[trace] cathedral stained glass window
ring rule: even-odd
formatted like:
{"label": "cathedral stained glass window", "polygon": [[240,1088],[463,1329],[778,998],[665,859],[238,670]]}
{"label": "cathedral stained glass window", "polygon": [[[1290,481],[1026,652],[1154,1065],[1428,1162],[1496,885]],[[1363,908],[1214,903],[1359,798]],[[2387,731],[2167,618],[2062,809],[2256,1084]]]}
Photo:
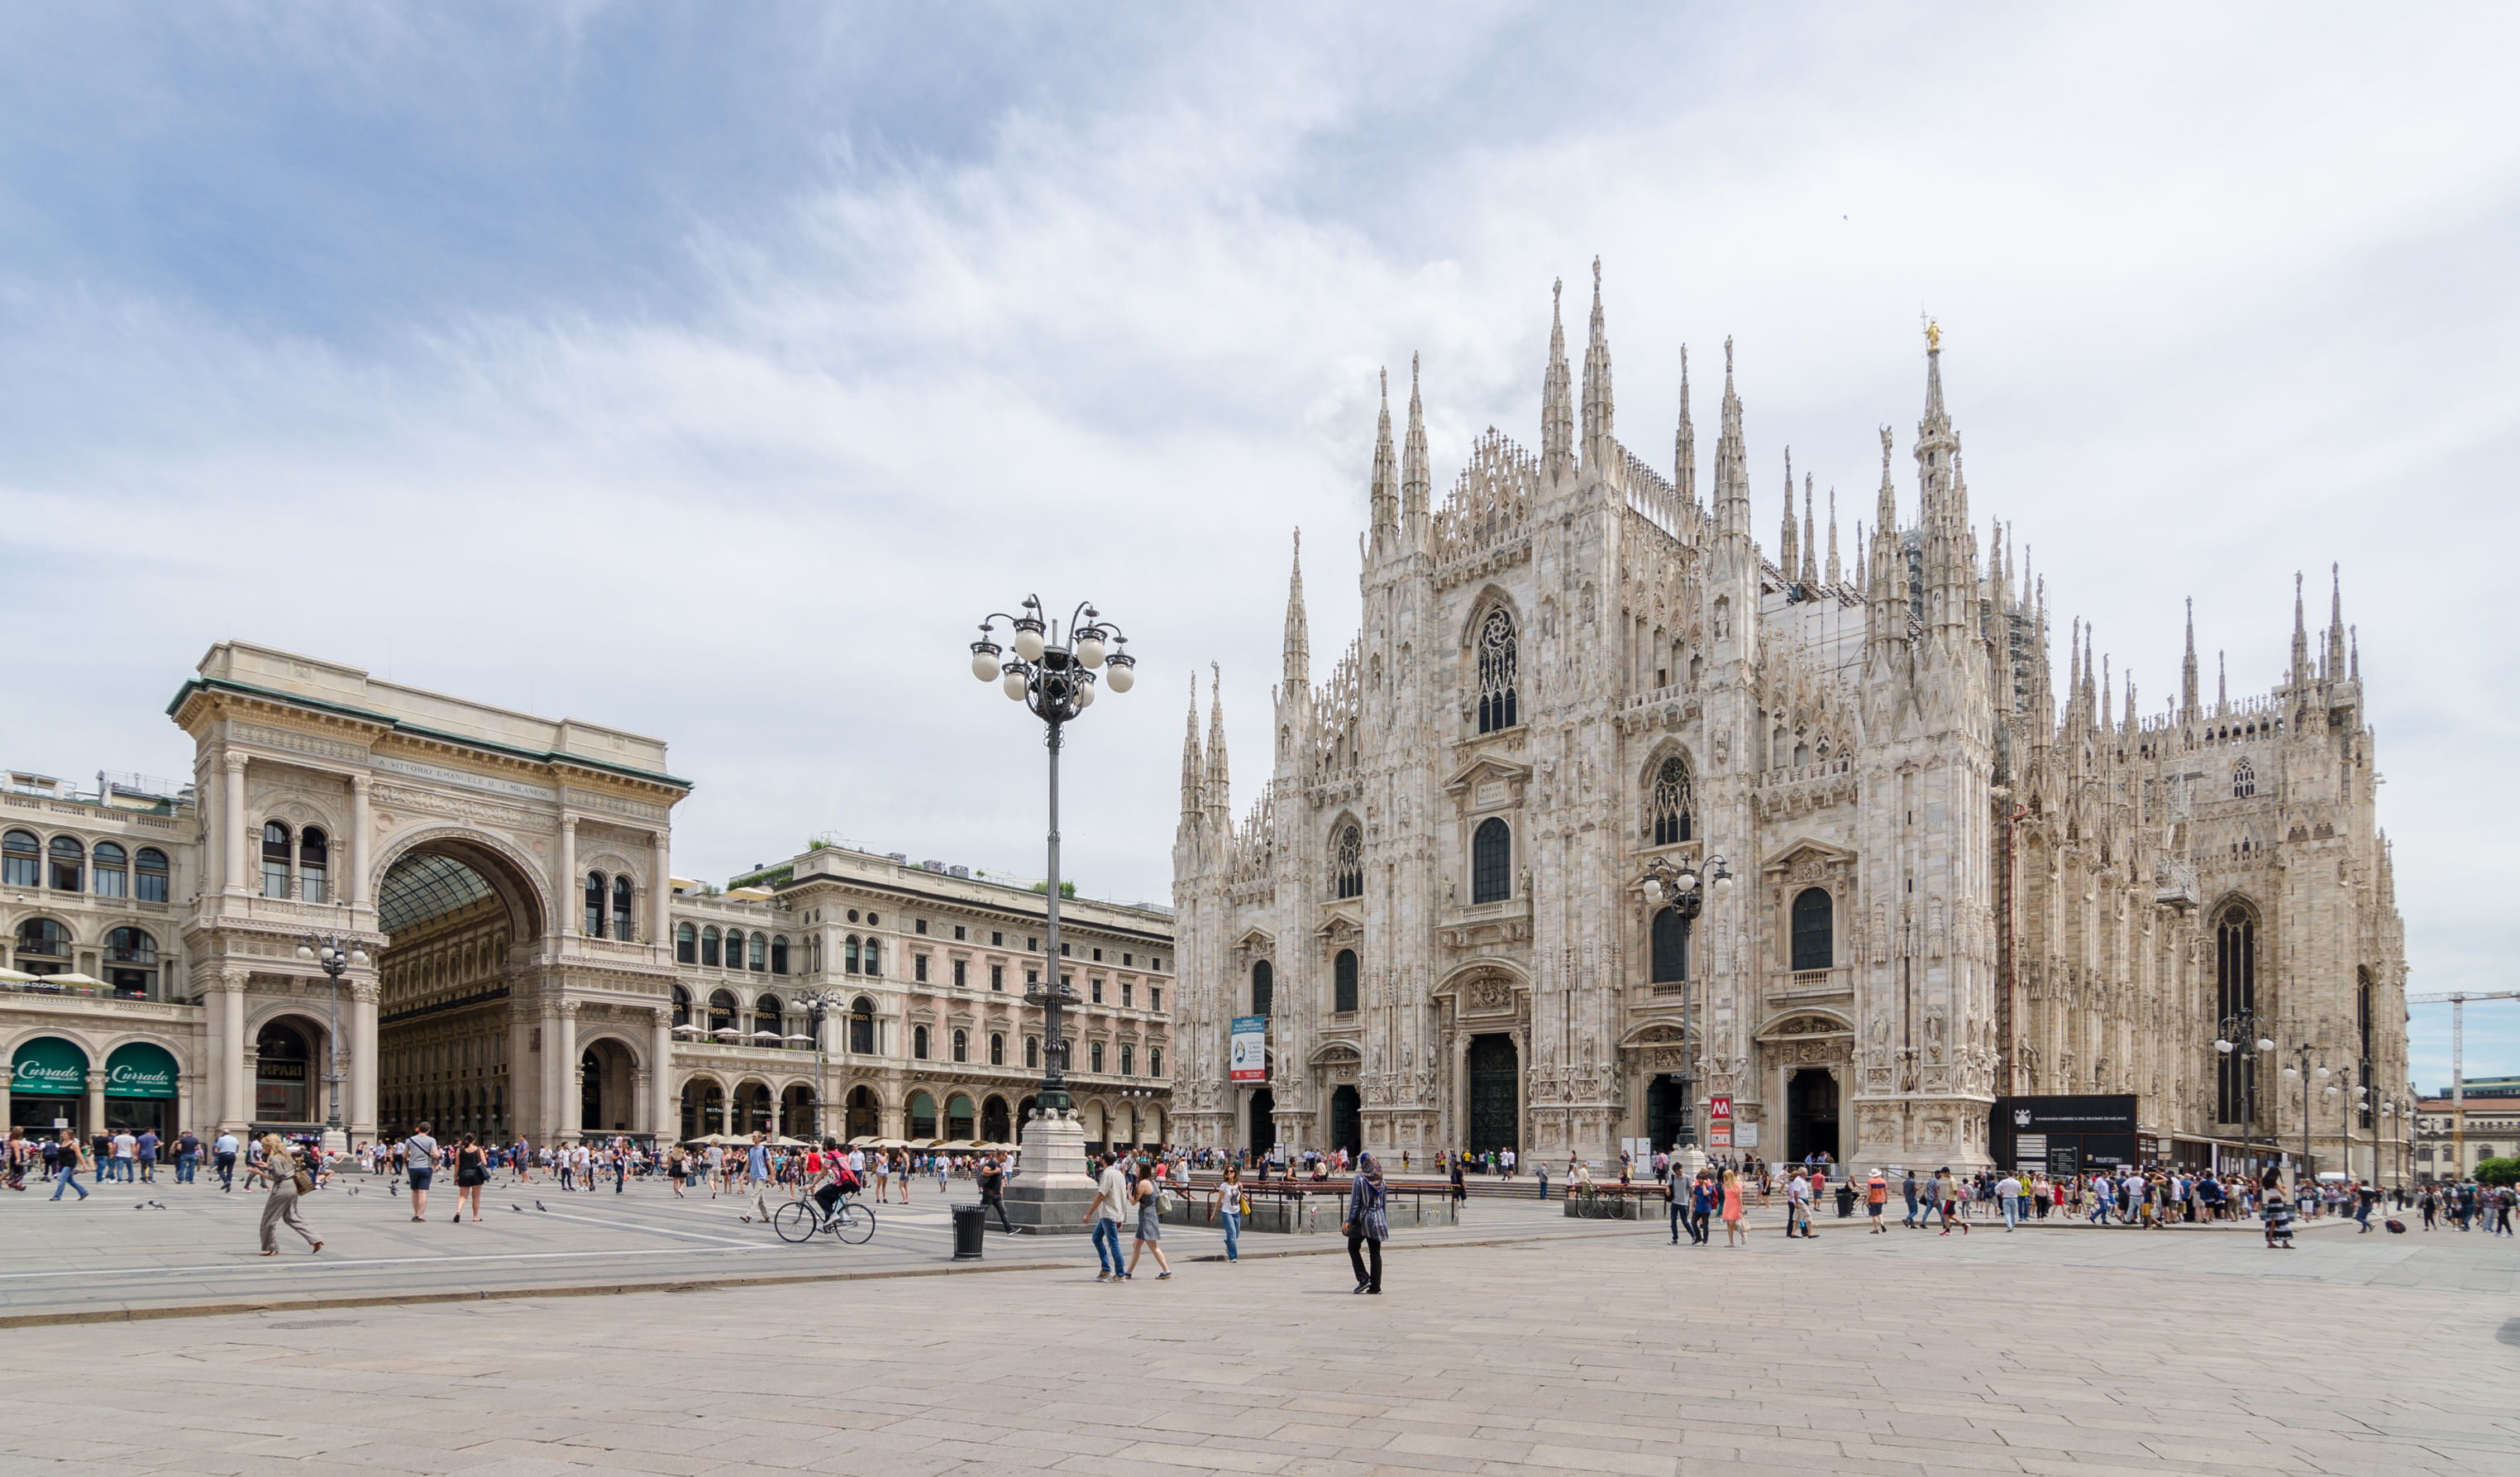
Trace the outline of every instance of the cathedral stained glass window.
{"label": "cathedral stained glass window", "polygon": [[1691,825],[1689,810],[1692,796],[1689,773],[1685,760],[1676,755],[1664,759],[1658,769],[1648,808],[1650,832],[1653,846],[1664,846],[1690,839]]}
{"label": "cathedral stained glass window", "polygon": [[1339,829],[1335,842],[1334,896],[1339,899],[1358,898],[1362,893],[1362,843],[1361,826],[1350,824]]}
{"label": "cathedral stained glass window", "polygon": [[1478,732],[1486,733],[1511,727],[1517,722],[1516,678],[1516,635],[1512,618],[1501,607],[1491,611],[1482,625],[1477,647],[1479,690],[1478,709]]}

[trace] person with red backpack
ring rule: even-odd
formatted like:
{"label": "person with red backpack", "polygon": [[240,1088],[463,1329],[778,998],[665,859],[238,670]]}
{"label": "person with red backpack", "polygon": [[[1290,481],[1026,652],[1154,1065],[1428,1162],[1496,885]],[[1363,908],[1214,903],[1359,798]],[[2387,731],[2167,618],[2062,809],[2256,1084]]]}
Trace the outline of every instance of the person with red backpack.
{"label": "person with red backpack", "polygon": [[825,1221],[831,1218],[843,1198],[860,1192],[863,1182],[850,1168],[847,1157],[840,1153],[836,1138],[825,1137],[819,1154],[808,1157],[807,1172],[822,1181],[812,1194]]}

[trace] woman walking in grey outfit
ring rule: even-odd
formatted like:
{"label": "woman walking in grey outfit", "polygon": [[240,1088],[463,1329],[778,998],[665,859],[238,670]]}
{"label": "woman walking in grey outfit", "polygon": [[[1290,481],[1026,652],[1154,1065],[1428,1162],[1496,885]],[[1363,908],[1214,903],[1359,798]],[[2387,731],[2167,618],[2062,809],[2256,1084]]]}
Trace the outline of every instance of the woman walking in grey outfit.
{"label": "woman walking in grey outfit", "polygon": [[311,1251],[320,1252],[325,1244],[315,1236],[298,1212],[300,1161],[278,1134],[266,1134],[261,1142],[264,1152],[261,1163],[248,1166],[248,1177],[259,1176],[267,1179],[270,1187],[260,1221],[261,1255],[266,1257],[278,1254],[277,1226],[284,1222],[309,1242]]}

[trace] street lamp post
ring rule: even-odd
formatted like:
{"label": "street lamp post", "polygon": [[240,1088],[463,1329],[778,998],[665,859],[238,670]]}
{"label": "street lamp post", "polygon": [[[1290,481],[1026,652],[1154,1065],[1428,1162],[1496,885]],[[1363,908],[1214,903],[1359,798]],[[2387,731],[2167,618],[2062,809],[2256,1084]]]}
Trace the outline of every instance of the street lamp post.
{"label": "street lamp post", "polygon": [[[1094,1181],[1086,1174],[1082,1134],[1066,1084],[1067,1048],[1062,1027],[1065,1006],[1078,997],[1060,971],[1059,920],[1061,897],[1058,804],[1058,767],[1065,727],[1094,703],[1101,682],[1122,695],[1134,684],[1134,659],[1125,652],[1126,637],[1089,603],[1072,611],[1063,635],[1036,597],[1027,596],[1018,615],[994,614],[980,623],[980,638],[970,645],[970,669],[977,680],[996,681],[1009,699],[1024,704],[1045,724],[1048,764],[1047,903],[1043,981],[1026,984],[1026,1000],[1044,1009],[1043,1067],[1036,1117],[1020,1129],[1024,1151],[1022,1172],[1005,1194],[1012,1218],[1037,1232],[1082,1230],[1083,1224],[1066,1224],[1066,1212],[1091,1201]],[[996,644],[996,622],[1009,623],[1011,653]]]}
{"label": "street lamp post", "polygon": [[2305,1042],[2294,1049],[2297,1063],[2283,1068],[2285,1077],[2301,1081],[2303,1104],[2303,1123],[2302,1169],[2295,1177],[2297,1184],[2302,1175],[2308,1175],[2316,1183],[2316,1174],[2312,1154],[2312,1101],[2311,1090],[2314,1078],[2323,1080],[2330,1076],[2330,1069],[2321,1062],[2314,1065],[2312,1059],[2318,1051],[2315,1043]]}
{"label": "street lamp post", "polygon": [[345,948],[337,935],[314,935],[294,950],[300,961],[318,962],[328,978],[330,988],[328,993],[327,1144],[329,1150],[346,1149],[340,1101],[340,1054],[338,1021],[338,993],[342,975],[351,967],[366,967],[370,957],[355,945]]}
{"label": "street lamp post", "polygon": [[[1709,889],[1719,898],[1730,896],[1734,882],[1723,855],[1708,856],[1703,881],[1684,860],[1677,864],[1665,855],[1649,859],[1638,884],[1645,904],[1648,931],[1661,908],[1670,906],[1687,926],[1701,914]],[[1686,1148],[1699,1155],[1699,1161],[1688,1166],[1691,1175],[1703,1163],[1695,1127],[1695,1043],[1689,988],[1690,976],[1684,953],[1682,972],[1683,1071],[1680,1075],[1684,1116],[1681,1138],[1674,1149]],[[1646,954],[1651,958],[1650,941]]]}
{"label": "street lamp post", "polygon": [[2245,1009],[2220,1022],[2214,1046],[2222,1056],[2230,1057],[2236,1052],[2241,1054],[2237,1066],[2242,1079],[2244,1101],[2243,1167],[2254,1178],[2255,1169],[2251,1162],[2254,1123],[2257,1109],[2256,1090],[2256,1058],[2244,1049],[2253,1045],[2257,1054],[2274,1050],[2274,1040],[2263,1034],[2253,1010]]}
{"label": "street lamp post", "polygon": [[838,1007],[841,997],[838,992],[827,988],[810,992],[806,998],[806,1005],[815,1025],[814,1038],[817,1060],[815,1094],[815,1141],[819,1144],[822,1139],[831,1135],[826,1117],[826,1102],[828,1095],[828,1036],[831,1022]]}

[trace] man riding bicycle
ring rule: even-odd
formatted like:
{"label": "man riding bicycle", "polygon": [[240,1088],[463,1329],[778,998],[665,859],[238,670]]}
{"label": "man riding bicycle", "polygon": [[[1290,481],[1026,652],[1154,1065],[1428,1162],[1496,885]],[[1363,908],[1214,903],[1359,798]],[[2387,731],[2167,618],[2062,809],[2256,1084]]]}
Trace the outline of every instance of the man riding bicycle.
{"label": "man riding bicycle", "polygon": [[861,1192],[862,1181],[850,1168],[847,1156],[840,1153],[836,1138],[825,1137],[821,1151],[807,1164],[808,1173],[814,1175],[817,1185],[812,1197],[818,1206],[822,1220],[829,1221],[844,1198]]}

